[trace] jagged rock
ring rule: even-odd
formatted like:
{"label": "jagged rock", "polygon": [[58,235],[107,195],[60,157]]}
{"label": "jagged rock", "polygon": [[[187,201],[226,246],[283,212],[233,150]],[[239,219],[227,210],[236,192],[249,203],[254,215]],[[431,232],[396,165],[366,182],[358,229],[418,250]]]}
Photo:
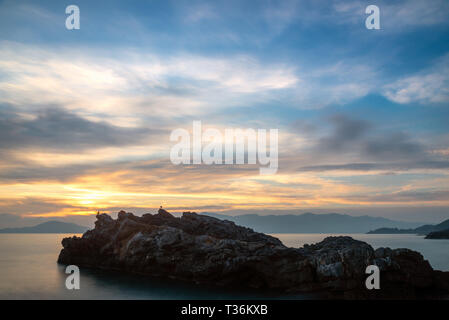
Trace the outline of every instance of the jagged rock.
{"label": "jagged rock", "polygon": [[[161,208],[156,215],[148,214],[138,217],[120,210],[116,221],[106,214],[98,214],[94,229],[88,231],[81,237],[65,238],[62,242],[63,248],[60,253],[58,262],[86,267],[114,270],[178,279],[192,282],[228,286],[240,286],[296,292],[326,292],[332,297],[361,298],[414,298],[422,295],[427,298],[430,291],[432,297],[439,297],[449,290],[449,272],[434,271],[419,253],[406,249],[396,249],[382,248],[375,250],[368,244],[348,237],[329,237],[318,243],[297,249],[284,246],[279,239],[237,225],[233,222],[185,211],[179,219]],[[372,264],[378,265],[381,272],[381,290],[369,290],[365,289],[366,267]]]}

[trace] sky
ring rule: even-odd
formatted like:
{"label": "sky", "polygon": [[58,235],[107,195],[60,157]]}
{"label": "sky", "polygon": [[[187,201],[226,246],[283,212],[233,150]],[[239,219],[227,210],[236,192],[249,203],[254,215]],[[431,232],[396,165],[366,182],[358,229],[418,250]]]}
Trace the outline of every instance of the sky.
{"label": "sky", "polygon": [[[161,205],[172,211],[273,214],[306,212],[380,216],[404,221],[439,222],[449,217],[449,3],[445,0],[371,1],[270,1],[266,0],[250,1],[40,1],[2,0],[0,4],[0,227],[27,225],[50,219],[89,224],[97,211],[115,214],[122,209],[136,213],[153,212]],[[279,129],[279,169],[275,175],[260,175],[258,167],[251,165],[175,165],[170,162],[170,133],[179,127],[191,131],[193,121],[201,121],[204,128]],[[80,8],[80,30],[67,30],[65,7],[72,3]],[[373,3],[380,8],[380,30],[367,30],[365,8]]]}

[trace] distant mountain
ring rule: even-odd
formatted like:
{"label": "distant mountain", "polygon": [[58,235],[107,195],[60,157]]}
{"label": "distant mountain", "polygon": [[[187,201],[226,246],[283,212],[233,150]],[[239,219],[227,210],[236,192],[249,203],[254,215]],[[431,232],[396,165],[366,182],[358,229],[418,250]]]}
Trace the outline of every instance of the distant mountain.
{"label": "distant mountain", "polygon": [[88,230],[88,227],[80,226],[76,224],[57,221],[48,221],[31,227],[11,228],[0,229],[0,233],[83,233]]}
{"label": "distant mountain", "polygon": [[447,230],[449,230],[449,219],[448,219],[436,225],[424,225],[413,229],[408,229],[386,228],[381,228],[368,232],[368,234],[413,234],[426,235],[431,233],[436,232]]}
{"label": "distant mountain", "polygon": [[327,214],[317,214],[307,213],[296,215],[263,215],[251,214],[231,216],[213,213],[203,212],[203,214],[232,221],[237,224],[251,228],[259,232],[268,233],[365,233],[371,230],[382,227],[401,228],[416,228],[420,224],[397,221],[379,217],[363,216],[353,216],[342,214],[333,213]]}
{"label": "distant mountain", "polygon": [[416,233],[415,229],[407,229],[389,228],[381,228],[367,232],[367,234],[416,234]]}

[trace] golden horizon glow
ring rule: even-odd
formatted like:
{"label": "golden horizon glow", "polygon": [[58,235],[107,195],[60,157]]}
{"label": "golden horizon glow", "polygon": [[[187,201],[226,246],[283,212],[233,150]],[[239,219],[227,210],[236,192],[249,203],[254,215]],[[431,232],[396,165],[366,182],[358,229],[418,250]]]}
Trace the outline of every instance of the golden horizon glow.
{"label": "golden horizon glow", "polygon": [[[45,217],[63,217],[73,215],[93,215],[98,211],[111,213],[119,210],[109,208],[157,208],[162,205],[167,208],[182,208],[186,211],[197,208],[211,208],[215,211],[257,209],[264,210],[271,209],[284,210],[296,208],[302,209],[375,206],[379,207],[405,205],[411,206],[436,205],[448,205],[449,201],[445,200],[419,201],[390,199],[373,201],[372,197],[378,195],[394,196],[410,189],[407,185],[399,189],[393,187],[389,193],[387,186],[381,194],[373,187],[345,184],[323,178],[311,173],[279,174],[268,176],[251,175],[230,177],[221,174],[215,175],[204,172],[194,180],[189,180],[189,175],[175,174],[171,177],[158,180],[157,176],[162,174],[158,171],[176,170],[183,171],[181,167],[157,169],[149,172],[155,179],[148,182],[141,171],[126,170],[103,174],[80,176],[72,181],[62,182],[50,182],[14,183],[0,185],[1,202],[6,204],[34,199],[59,206],[59,210],[51,209],[45,212],[23,212],[22,216]],[[445,178],[440,181],[446,184],[449,179]],[[427,187],[425,183],[421,181],[422,187]],[[206,183],[207,179],[212,180]]]}

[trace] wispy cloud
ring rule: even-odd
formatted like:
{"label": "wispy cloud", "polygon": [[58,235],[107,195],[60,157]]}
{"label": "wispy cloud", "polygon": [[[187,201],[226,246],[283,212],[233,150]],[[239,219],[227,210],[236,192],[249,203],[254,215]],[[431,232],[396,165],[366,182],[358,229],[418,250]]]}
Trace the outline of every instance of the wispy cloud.
{"label": "wispy cloud", "polygon": [[[96,58],[97,53],[75,55],[68,50],[59,53],[17,44],[4,42],[0,48],[1,84],[2,101],[17,106],[41,104],[46,105],[57,104],[69,109],[81,110],[86,115],[93,115],[97,112],[120,118],[130,114],[167,116],[197,113],[212,108],[220,108],[238,105],[245,101],[260,101],[263,97],[270,98],[270,92],[294,87],[298,80],[293,67],[284,65],[263,65],[255,59],[248,56],[237,56],[225,58],[214,58],[190,55],[167,57],[150,55],[140,52],[123,52],[118,58],[108,57]],[[18,49],[22,55],[14,54]]]}
{"label": "wispy cloud", "polygon": [[430,68],[417,73],[402,78],[391,84],[385,86],[385,95],[390,99],[398,103],[408,103],[417,102],[422,104],[435,103],[445,103],[449,102],[449,54],[440,59]]}
{"label": "wispy cloud", "polygon": [[160,129],[157,131],[146,128],[135,128],[119,127],[103,122],[93,122],[68,112],[61,108],[48,108],[34,114],[29,114],[33,119],[20,118],[18,114],[4,113],[0,108],[0,148],[5,149],[15,149],[35,147],[41,150],[81,150],[102,147],[148,144],[152,136],[166,136],[169,132]]}

